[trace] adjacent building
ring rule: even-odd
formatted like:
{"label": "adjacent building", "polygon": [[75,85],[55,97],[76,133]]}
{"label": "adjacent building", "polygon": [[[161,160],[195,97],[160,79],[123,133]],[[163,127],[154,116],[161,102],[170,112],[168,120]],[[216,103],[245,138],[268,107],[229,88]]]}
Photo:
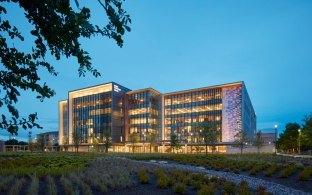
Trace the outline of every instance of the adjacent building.
{"label": "adjacent building", "polygon": [[191,145],[198,144],[203,140],[198,138],[199,135],[195,128],[201,123],[205,121],[209,123],[218,133],[218,137],[219,145],[225,145],[233,143],[235,134],[238,130],[243,129],[249,136],[252,140],[256,131],[256,116],[244,83],[243,81],[232,83],[169,93],[163,94],[151,88],[136,90],[131,90],[118,84],[113,82],[68,92],[68,99],[59,102],[59,141],[60,145],[72,145],[75,132],[80,133],[82,145],[92,145],[95,137],[99,140],[103,140],[103,132],[107,131],[111,132],[112,142],[120,146],[125,146],[131,142],[131,135],[136,133],[138,145],[149,142],[151,137],[154,137],[156,143],[160,146],[164,146],[170,142],[170,138],[172,134],[176,134],[181,142]]}
{"label": "adjacent building", "polygon": [[57,145],[58,145],[59,141],[59,131],[48,131],[50,132],[46,132],[38,134],[37,135],[36,139],[37,141],[39,140],[41,141],[43,146],[46,147],[51,147]]}

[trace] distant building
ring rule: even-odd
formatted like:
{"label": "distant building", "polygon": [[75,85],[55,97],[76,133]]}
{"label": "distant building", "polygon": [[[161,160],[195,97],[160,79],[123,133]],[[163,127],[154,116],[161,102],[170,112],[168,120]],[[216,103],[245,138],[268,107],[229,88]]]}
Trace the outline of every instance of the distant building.
{"label": "distant building", "polygon": [[74,145],[73,135],[75,131],[80,137],[80,143],[84,146],[92,146],[94,139],[103,140],[103,131],[111,131],[112,143],[119,147],[118,151],[131,152],[130,141],[130,135],[134,133],[138,135],[138,145],[145,151],[146,144],[148,137],[156,135],[156,142],[159,147],[163,147],[170,144],[171,135],[175,134],[182,143],[195,146],[203,143],[195,129],[201,123],[206,121],[218,131],[218,140],[220,146],[233,143],[235,134],[238,129],[243,129],[248,134],[250,138],[254,137],[256,130],[256,116],[246,88],[244,82],[238,82],[181,91],[163,94],[151,88],[142,89],[133,91],[114,82],[99,85],[68,92],[68,99],[59,102],[59,141],[60,145]]}
{"label": "distant building", "polygon": [[273,132],[262,132],[262,135],[261,135],[264,142],[264,144],[275,144],[276,140],[276,134]]}
{"label": "distant building", "polygon": [[59,140],[58,142],[58,138],[59,132],[57,131],[49,131],[51,132],[46,132],[39,134],[37,134],[37,141],[41,137],[45,147],[49,146],[53,146],[57,144],[58,144]]}

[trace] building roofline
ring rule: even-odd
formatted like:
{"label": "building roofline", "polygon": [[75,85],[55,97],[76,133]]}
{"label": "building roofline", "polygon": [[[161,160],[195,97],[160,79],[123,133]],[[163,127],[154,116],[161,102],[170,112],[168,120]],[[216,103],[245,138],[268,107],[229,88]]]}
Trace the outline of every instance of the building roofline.
{"label": "building roofline", "polygon": [[158,91],[150,87],[149,88],[145,88],[131,91],[130,91],[125,94],[130,94],[146,91],[150,91],[160,95],[162,94]]}
{"label": "building roofline", "polygon": [[100,84],[87,87],[85,87],[69,91],[67,92],[69,93],[76,92],[82,90],[86,90],[90,88],[101,87],[99,86],[110,84],[116,84],[121,86],[129,90],[130,90],[130,89],[122,85],[112,81],[110,82],[108,82]]}
{"label": "building roofline", "polygon": [[166,93],[162,94],[165,96],[179,94],[184,93],[188,93],[196,91],[200,91],[204,90],[217,88],[224,87],[239,85],[244,85],[244,82],[242,81],[237,81],[239,82],[225,83],[227,84],[216,85],[205,87],[200,88],[196,88],[192,89],[179,91],[175,92]]}
{"label": "building roofline", "polygon": [[58,135],[58,131],[48,131],[46,132],[45,132],[37,134],[38,135],[48,134],[53,133],[57,133]]}

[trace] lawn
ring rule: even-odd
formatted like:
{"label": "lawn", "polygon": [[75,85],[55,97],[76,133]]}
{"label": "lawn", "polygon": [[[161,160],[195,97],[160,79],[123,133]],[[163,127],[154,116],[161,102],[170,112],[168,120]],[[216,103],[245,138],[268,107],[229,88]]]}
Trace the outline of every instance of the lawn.
{"label": "lawn", "polygon": [[305,186],[311,185],[311,179],[312,175],[311,164],[309,160],[304,161],[287,159],[269,155],[245,155],[241,156],[233,155],[211,155],[157,154],[113,154],[91,153],[0,153],[0,194],[161,194],[210,194],[219,193],[229,194],[233,193],[240,194],[266,194],[265,188],[251,189],[246,182],[236,184],[223,178],[212,177],[199,173],[194,173],[189,171],[174,169],[169,169],[156,167],[150,164],[129,160],[129,158],[146,161],[151,159],[164,160],[172,162],[200,166],[210,169],[239,173],[274,181],[289,186],[286,182],[299,183],[300,185],[290,187],[304,190],[310,192]]}

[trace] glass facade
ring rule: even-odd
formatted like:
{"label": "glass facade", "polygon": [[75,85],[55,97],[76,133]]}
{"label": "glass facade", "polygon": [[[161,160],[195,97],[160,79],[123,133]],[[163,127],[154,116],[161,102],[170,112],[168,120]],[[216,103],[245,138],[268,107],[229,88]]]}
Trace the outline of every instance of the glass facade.
{"label": "glass facade", "polygon": [[[75,91],[69,93],[69,134],[73,136],[73,133],[78,131],[81,136],[81,143],[88,144],[92,143],[94,138],[98,138],[100,141],[103,140],[103,132],[107,130],[111,132],[113,142],[120,142],[124,137],[124,99],[123,97],[125,93],[130,90],[114,83],[109,83],[107,84],[98,86]],[[69,143],[71,144],[73,143],[72,136],[70,136]]]}
{"label": "glass facade", "polygon": [[94,138],[103,138],[103,132],[107,130],[111,132],[113,143],[121,143],[125,144],[129,143],[129,135],[136,132],[139,137],[139,142],[145,142],[150,135],[155,134],[159,146],[164,142],[170,142],[170,138],[171,134],[176,134],[179,140],[189,143],[197,143],[203,141],[199,135],[197,126],[206,120],[218,133],[218,138],[219,142],[233,142],[237,128],[241,128],[248,132],[251,139],[254,135],[256,130],[256,116],[245,86],[243,82],[239,82],[203,88],[189,90],[165,94],[162,94],[151,88],[132,91],[111,81],[111,83],[90,87],[69,92],[68,100],[59,102],[59,129],[60,145],[67,143],[73,144],[73,132],[78,131],[82,136],[80,141],[84,144],[92,144]]}
{"label": "glass facade", "polygon": [[[167,94],[164,95],[164,140],[170,140],[171,133],[178,135],[178,139],[188,142],[195,142],[199,141],[198,132],[196,132],[196,127],[200,122],[208,121],[220,133],[222,122],[222,109],[221,88],[214,88],[210,89],[194,90],[189,91]],[[219,133],[219,137],[222,135]]]}
{"label": "glass facade", "polygon": [[[150,134],[155,134],[157,141],[161,140],[161,94],[153,89],[146,89],[142,90],[134,91],[126,93],[126,101],[127,105],[126,109],[127,129],[127,135],[133,133],[137,133],[141,142],[145,142]],[[127,141],[129,141],[129,136],[128,137]]]}
{"label": "glass facade", "polygon": [[59,102],[59,136],[58,134],[59,140],[59,145],[68,144],[68,111],[68,107],[67,100],[64,100]]}

